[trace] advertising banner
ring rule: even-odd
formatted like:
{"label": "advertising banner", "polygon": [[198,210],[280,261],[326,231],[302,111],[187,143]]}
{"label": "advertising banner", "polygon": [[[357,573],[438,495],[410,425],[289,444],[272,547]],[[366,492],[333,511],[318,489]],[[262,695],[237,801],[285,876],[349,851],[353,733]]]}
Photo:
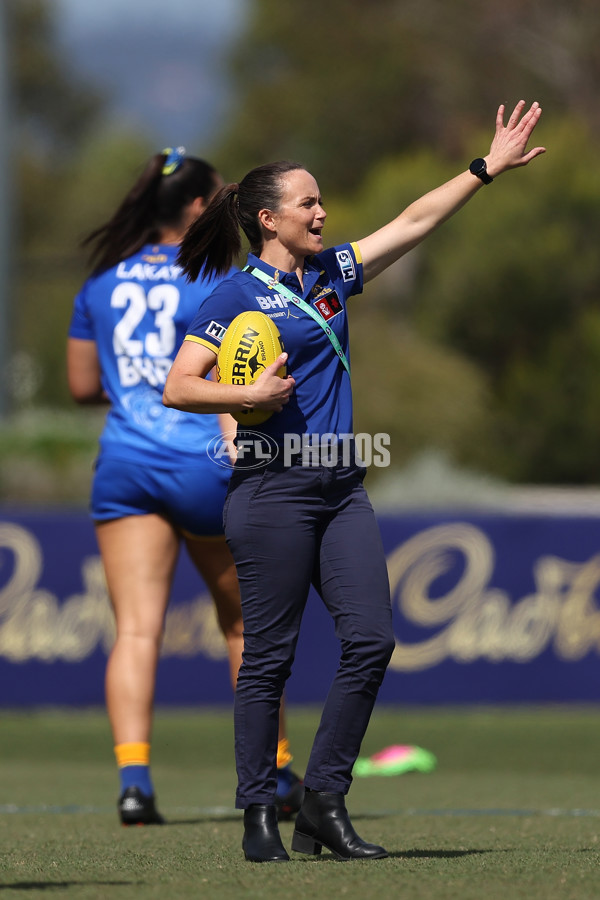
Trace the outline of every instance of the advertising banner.
{"label": "advertising banner", "polygon": [[[380,702],[390,704],[526,703],[600,700],[600,517],[490,514],[455,515],[434,513],[379,517],[390,577],[396,647],[380,693]],[[0,707],[103,704],[104,669],[114,636],[114,624],[92,523],[84,512],[34,511],[0,509]],[[173,705],[220,704],[232,702],[226,651],[208,591],[182,550],[168,613],[157,687],[157,703]],[[290,703],[320,703],[324,699],[340,655],[331,620],[317,594],[311,590],[303,622],[296,660],[286,691]]]}

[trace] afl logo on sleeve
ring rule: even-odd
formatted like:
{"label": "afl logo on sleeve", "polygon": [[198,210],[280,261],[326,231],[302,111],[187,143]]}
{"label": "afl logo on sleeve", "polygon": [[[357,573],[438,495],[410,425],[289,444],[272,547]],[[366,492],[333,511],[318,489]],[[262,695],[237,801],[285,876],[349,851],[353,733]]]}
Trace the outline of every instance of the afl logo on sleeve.
{"label": "afl logo on sleeve", "polygon": [[343,308],[336,293],[334,292],[330,292],[314,301],[313,305],[323,318],[327,321],[342,311]]}
{"label": "afl logo on sleeve", "polygon": [[342,274],[344,282],[354,281],[356,278],[356,273],[354,260],[349,250],[341,250],[336,252],[336,256],[340,270]]}

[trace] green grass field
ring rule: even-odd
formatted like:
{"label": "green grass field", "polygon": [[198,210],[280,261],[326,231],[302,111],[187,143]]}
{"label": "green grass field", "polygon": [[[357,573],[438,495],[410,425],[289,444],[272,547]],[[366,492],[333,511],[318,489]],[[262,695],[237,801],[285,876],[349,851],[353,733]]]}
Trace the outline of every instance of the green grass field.
{"label": "green grass field", "polygon": [[[234,783],[231,710],[159,711],[155,722],[153,769],[159,806],[170,822],[165,828],[121,828],[115,811],[117,783],[109,731],[103,711],[0,712],[0,896],[8,898],[193,898],[276,898],[290,900],[311,897],[373,898],[497,900],[583,900],[600,897],[600,709],[582,707],[538,709],[413,709],[381,707],[376,710],[363,747],[364,756],[395,743],[417,744],[435,753],[439,765],[434,773],[355,779],[347,803],[358,833],[389,848],[390,858],[379,861],[338,862],[325,850],[320,858],[294,854],[287,864],[249,864],[243,860],[241,813],[233,809]],[[317,720],[316,710],[292,708],[288,714],[296,770],[303,771]],[[283,843],[290,847],[293,824],[282,824]]]}

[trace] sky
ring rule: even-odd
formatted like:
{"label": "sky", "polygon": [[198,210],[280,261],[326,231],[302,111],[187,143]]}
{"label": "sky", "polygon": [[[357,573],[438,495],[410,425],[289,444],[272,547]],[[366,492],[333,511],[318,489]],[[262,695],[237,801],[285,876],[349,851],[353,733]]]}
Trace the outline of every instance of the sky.
{"label": "sky", "polygon": [[225,38],[237,29],[239,23],[243,18],[244,7],[248,5],[251,0],[166,0],[94,0],[52,0],[62,20],[62,28],[72,35],[77,35],[109,26],[116,28],[123,22],[136,22],[152,20],[160,27],[167,23],[185,27],[192,23],[203,26],[217,40]]}
{"label": "sky", "polygon": [[244,27],[253,0],[99,0],[51,0],[58,36],[71,65],[88,83],[98,86],[108,98],[109,122],[143,133],[162,147],[183,144],[192,152],[202,153],[203,146],[211,140],[225,121],[231,100],[231,92],[227,77],[226,55],[232,43]]}

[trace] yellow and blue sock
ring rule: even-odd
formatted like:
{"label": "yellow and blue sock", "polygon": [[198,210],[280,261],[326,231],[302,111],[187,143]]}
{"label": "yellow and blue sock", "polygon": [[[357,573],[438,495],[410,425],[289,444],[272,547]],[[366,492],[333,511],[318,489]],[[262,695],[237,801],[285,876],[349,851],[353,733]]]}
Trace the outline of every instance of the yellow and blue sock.
{"label": "yellow and blue sock", "polygon": [[289,742],[286,738],[278,741],[277,756],[277,795],[284,797],[289,791],[296,778],[290,767],[293,757],[289,748]]}
{"label": "yellow and blue sock", "polygon": [[150,797],[154,794],[150,771],[150,744],[145,742],[120,743],[114,747],[115,755],[119,772],[121,794],[129,787],[136,786],[146,796]]}

